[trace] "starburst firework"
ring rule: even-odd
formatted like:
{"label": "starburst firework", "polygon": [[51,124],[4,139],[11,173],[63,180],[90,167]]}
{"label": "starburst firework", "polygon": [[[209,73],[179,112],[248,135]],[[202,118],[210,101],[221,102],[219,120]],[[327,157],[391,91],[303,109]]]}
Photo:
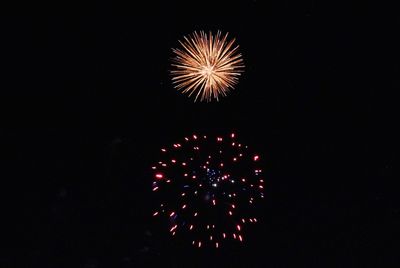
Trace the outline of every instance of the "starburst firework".
{"label": "starburst firework", "polygon": [[218,99],[220,95],[225,96],[236,85],[244,67],[242,56],[238,51],[239,46],[235,44],[235,39],[228,41],[228,32],[222,37],[220,30],[215,36],[210,31],[208,35],[203,31],[199,33],[195,32],[187,37],[185,36],[183,41],[179,41],[182,48],[173,49],[175,56],[172,60],[172,64],[173,70],[171,71],[173,83],[176,89],[181,90],[183,94],[188,92],[189,96],[196,93],[195,102],[200,96],[200,100],[209,102],[213,98]]}
{"label": "starburst firework", "polygon": [[152,167],[154,174],[152,189],[157,205],[152,215],[157,218],[161,217],[168,224],[167,228],[172,236],[182,239],[187,239],[196,247],[209,247],[218,248],[229,242],[244,242],[247,230],[258,221],[256,217],[259,203],[264,197],[264,177],[261,167],[260,156],[239,141],[234,133],[228,136],[211,137],[200,135],[192,135],[179,142],[161,149],[161,157]]}

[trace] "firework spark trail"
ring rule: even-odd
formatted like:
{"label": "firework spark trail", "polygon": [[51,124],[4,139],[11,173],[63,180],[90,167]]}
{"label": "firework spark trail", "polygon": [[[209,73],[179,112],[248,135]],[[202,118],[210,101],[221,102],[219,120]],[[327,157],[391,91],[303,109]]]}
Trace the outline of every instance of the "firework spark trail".
{"label": "firework spark trail", "polygon": [[223,36],[219,30],[215,37],[210,31],[208,35],[203,31],[199,33],[195,32],[187,37],[185,36],[183,41],[179,41],[182,49],[173,49],[175,56],[172,60],[172,64],[173,70],[171,71],[173,83],[176,89],[180,90],[184,93],[188,93],[189,95],[196,94],[195,101],[200,97],[200,101],[211,101],[212,97],[218,101],[220,95],[225,96],[238,82],[238,78],[243,71],[244,66],[242,56],[238,51],[239,45],[234,46],[235,38],[227,42],[228,33]]}

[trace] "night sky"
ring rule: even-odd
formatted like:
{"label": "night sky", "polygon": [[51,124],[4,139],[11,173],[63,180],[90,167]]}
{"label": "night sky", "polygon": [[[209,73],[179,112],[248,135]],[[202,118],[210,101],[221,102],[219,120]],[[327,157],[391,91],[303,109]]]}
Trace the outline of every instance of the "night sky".
{"label": "night sky", "polygon": [[[2,240],[7,241],[0,253],[0,267],[178,267],[399,267],[394,253],[399,241],[391,230],[400,224],[398,188],[392,186],[398,153],[395,149],[398,101],[391,92],[400,88],[399,43],[396,38],[400,21],[392,8],[365,3],[361,6],[349,3],[318,3],[314,1],[254,1],[147,2],[124,4],[103,2],[81,5],[43,5],[22,7],[1,17],[4,71],[2,71],[0,145],[1,208]],[[153,173],[150,168],[157,159],[161,147],[193,133],[230,134],[233,130],[265,160],[265,202],[260,208],[261,222],[251,230],[245,244],[218,250],[198,249],[170,237],[165,226],[151,217],[154,203],[151,185]],[[178,46],[178,40],[196,30],[220,30],[237,39],[246,69],[234,91],[218,102],[197,103],[176,91],[172,86],[169,73],[173,48]]]}

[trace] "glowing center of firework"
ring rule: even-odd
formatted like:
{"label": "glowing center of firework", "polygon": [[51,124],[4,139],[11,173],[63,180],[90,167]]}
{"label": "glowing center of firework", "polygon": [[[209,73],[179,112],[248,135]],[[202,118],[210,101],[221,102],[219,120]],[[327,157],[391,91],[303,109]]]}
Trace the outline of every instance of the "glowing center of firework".
{"label": "glowing center of firework", "polygon": [[220,182],[221,178],[220,171],[218,170],[207,168],[206,175],[206,179],[209,184],[210,185],[214,188],[218,187],[218,183]]}
{"label": "glowing center of firework", "polygon": [[209,79],[214,75],[215,71],[214,72],[214,67],[212,66],[205,66],[202,71],[202,75],[208,78]]}

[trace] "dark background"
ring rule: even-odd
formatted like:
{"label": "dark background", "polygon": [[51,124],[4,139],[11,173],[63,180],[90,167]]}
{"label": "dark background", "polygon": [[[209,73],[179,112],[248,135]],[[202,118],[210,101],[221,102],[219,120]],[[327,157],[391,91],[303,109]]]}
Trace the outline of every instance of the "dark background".
{"label": "dark background", "polygon": [[[312,1],[233,1],[224,3],[211,1],[157,3],[157,1],[126,4],[101,2],[84,4],[31,4],[2,15],[2,50],[1,128],[1,193],[2,250],[0,254],[0,267],[149,267],[153,266],[180,267],[398,267],[395,253],[398,246],[395,228],[399,226],[398,188],[394,187],[396,124],[395,107],[399,102],[391,92],[399,89],[399,43],[397,39],[400,19],[392,7],[370,3],[356,4],[335,2],[322,4]],[[170,239],[161,225],[151,219],[152,204],[150,165],[156,160],[159,148],[193,132],[229,133],[233,130],[262,156],[266,164],[266,196],[262,220],[244,246],[217,251],[197,250]],[[222,30],[237,38],[247,68],[235,91],[218,103],[196,103],[173,90],[168,73],[172,48],[178,45],[177,40],[195,30]]]}

